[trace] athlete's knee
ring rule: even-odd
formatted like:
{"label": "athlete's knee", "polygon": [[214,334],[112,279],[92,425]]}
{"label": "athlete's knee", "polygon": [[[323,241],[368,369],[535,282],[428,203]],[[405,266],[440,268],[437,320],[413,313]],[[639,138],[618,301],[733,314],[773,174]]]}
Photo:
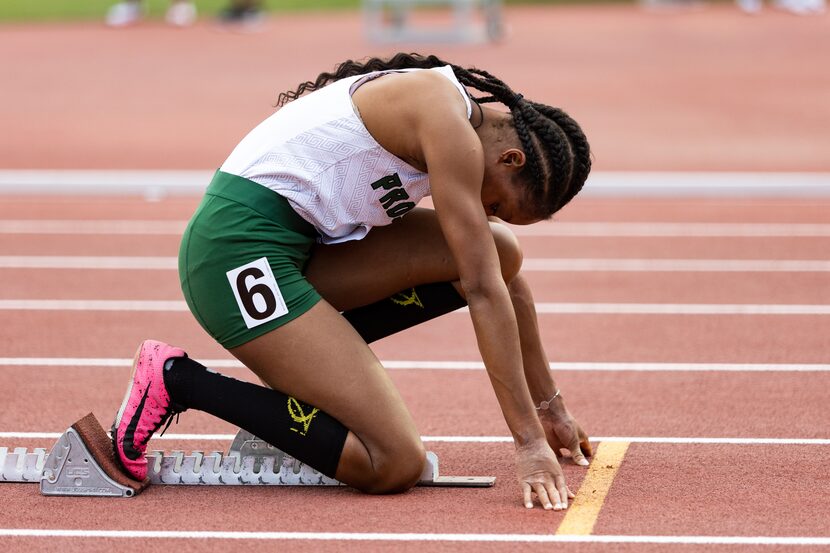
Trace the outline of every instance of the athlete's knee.
{"label": "athlete's knee", "polygon": [[523,260],[523,255],[520,244],[516,236],[508,227],[503,224],[491,221],[490,225],[498,253],[503,277],[505,281],[509,283],[519,272],[521,268]]}
{"label": "athlete's knee", "polygon": [[423,472],[426,459],[426,452],[419,438],[407,444],[396,447],[394,452],[389,452],[373,457],[375,476],[374,480],[365,492],[375,494],[401,493],[415,486]]}

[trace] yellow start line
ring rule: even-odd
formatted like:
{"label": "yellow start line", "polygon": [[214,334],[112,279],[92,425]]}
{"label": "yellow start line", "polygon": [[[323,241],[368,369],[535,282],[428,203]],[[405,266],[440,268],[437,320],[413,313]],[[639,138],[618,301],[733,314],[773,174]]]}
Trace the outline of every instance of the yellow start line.
{"label": "yellow start line", "polygon": [[601,442],[597,448],[586,476],[579,489],[556,533],[558,535],[590,535],[592,531],[623,458],[629,446],[629,442]]}

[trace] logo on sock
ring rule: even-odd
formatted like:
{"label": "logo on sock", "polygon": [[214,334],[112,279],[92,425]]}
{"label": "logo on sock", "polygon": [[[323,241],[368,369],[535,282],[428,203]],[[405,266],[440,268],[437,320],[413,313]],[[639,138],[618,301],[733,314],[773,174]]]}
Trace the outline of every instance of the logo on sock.
{"label": "logo on sock", "polygon": [[[291,430],[298,433],[303,436],[306,435],[313,420],[319,410],[301,402],[289,396],[287,404],[288,412],[293,422],[298,424],[298,426],[291,426]],[[311,411],[306,413],[307,409]]]}
{"label": "logo on sock", "polygon": [[415,288],[411,288],[409,292],[400,292],[390,297],[390,300],[394,303],[402,306],[415,305],[421,308],[425,308],[417,293]]}

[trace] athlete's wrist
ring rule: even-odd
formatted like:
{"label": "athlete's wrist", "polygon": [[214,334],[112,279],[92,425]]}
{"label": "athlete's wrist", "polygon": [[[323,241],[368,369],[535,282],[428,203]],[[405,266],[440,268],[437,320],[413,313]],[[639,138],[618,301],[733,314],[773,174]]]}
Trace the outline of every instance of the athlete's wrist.
{"label": "athlete's wrist", "polygon": [[512,432],[514,441],[517,448],[526,447],[530,446],[538,442],[546,442],[546,434],[537,416],[534,420],[529,420],[525,423],[521,425],[520,430]]}
{"label": "athlete's wrist", "polygon": [[544,434],[540,437],[534,437],[521,443],[514,437],[514,444],[517,452],[528,451],[536,451],[550,447]]}
{"label": "athlete's wrist", "polygon": [[556,391],[547,399],[541,401],[535,406],[537,412],[541,412],[548,411],[554,409],[557,404],[562,405],[561,391],[557,388]]}

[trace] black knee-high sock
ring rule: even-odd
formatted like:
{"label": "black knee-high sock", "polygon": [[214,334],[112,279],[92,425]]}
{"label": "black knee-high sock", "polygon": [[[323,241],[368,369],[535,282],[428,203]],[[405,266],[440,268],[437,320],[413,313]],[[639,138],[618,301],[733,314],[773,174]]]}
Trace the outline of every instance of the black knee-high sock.
{"label": "black knee-high sock", "polygon": [[228,377],[212,371],[190,358],[174,358],[165,364],[164,377],[165,385],[173,402],[184,409],[191,408],[207,412],[248,431],[322,473],[334,478],[348,432],[341,423],[326,413],[275,390]]}
{"label": "black knee-high sock", "polygon": [[344,316],[368,344],[375,341],[458,309],[467,305],[466,301],[449,281],[430,284],[420,285],[369,305],[343,312]]}

